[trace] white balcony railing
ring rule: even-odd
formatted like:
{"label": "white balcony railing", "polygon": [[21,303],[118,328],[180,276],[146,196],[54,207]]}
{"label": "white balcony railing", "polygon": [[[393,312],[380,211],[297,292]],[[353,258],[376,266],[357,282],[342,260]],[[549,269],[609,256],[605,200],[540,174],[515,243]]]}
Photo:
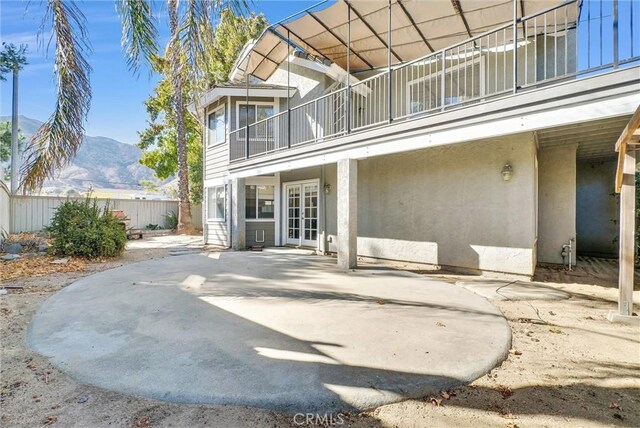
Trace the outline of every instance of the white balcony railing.
{"label": "white balcony railing", "polygon": [[534,14],[520,18],[487,32],[413,61],[396,66],[383,72],[230,133],[230,161],[236,161],[377,127],[517,92],[525,89],[618,67],[624,64],[640,61],[640,37],[633,23],[640,18],[640,6],[626,1],[591,0],[587,1],[570,0]]}

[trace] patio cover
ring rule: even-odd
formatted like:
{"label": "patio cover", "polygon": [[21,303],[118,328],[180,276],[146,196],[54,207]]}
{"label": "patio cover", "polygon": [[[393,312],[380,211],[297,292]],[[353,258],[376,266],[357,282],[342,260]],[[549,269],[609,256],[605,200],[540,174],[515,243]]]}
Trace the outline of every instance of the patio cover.
{"label": "patio cover", "polygon": [[[348,30],[348,5],[351,5],[351,42],[350,71],[360,71],[388,66],[387,36],[388,30],[388,0],[337,0],[323,3],[324,8],[312,7],[267,28],[257,40],[247,45],[235,65],[231,80],[242,81],[246,72],[265,81],[285,61],[292,50],[301,49],[320,58],[329,60],[346,70]],[[501,25],[513,22],[513,0],[392,0],[391,13],[391,57],[392,65],[410,61],[484,33]],[[527,16],[559,4],[562,0],[517,0],[517,17]],[[578,14],[579,6],[569,8],[567,23],[574,25]],[[530,35],[533,29],[531,24],[528,29]],[[538,23],[538,33],[543,29]],[[562,11],[562,23],[564,23],[564,11]]]}

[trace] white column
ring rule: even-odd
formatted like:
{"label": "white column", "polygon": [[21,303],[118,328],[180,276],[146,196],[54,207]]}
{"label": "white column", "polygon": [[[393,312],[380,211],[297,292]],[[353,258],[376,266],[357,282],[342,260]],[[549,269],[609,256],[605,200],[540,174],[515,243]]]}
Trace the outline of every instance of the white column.
{"label": "white column", "polygon": [[245,196],[245,178],[239,178],[232,181],[231,202],[232,214],[232,246],[233,250],[246,250],[245,229],[245,205],[246,201]]}
{"label": "white column", "polygon": [[620,226],[619,281],[619,314],[625,316],[631,316],[632,312],[633,296],[634,270],[635,225],[635,181],[636,159],[635,151],[631,149],[625,155],[622,185],[620,196]]}
{"label": "white column", "polygon": [[338,267],[342,269],[352,269],[357,267],[357,160],[351,159],[344,159],[337,162],[337,233],[338,255]]}

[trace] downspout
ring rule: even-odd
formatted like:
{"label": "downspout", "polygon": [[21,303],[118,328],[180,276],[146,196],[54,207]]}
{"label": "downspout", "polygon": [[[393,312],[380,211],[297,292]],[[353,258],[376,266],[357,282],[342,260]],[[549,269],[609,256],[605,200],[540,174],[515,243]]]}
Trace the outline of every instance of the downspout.
{"label": "downspout", "polygon": [[[202,178],[204,182],[206,175],[206,158],[207,154],[208,134],[208,128],[207,117],[208,108],[203,106],[203,117],[202,140],[203,151],[202,168]],[[203,241],[205,245],[207,244],[208,228],[205,210],[208,202],[207,196],[208,197],[206,189],[203,184],[203,192],[202,197],[201,212],[203,235]]]}
{"label": "downspout", "polygon": [[327,214],[326,216],[327,195],[325,191],[325,182],[326,176],[325,169],[325,165],[321,165],[321,187],[319,191],[322,195],[322,248],[321,248],[323,255],[328,255],[328,250],[327,246],[328,242],[327,235],[327,227],[326,222]]}

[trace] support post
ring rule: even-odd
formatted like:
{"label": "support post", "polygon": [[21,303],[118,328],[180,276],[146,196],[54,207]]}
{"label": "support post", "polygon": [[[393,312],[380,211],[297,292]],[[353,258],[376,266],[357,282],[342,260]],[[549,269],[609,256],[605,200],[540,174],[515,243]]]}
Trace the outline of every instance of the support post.
{"label": "support post", "polygon": [[350,76],[351,68],[350,70],[351,36],[351,8],[350,4],[347,4],[347,19],[348,17],[347,26],[347,57],[346,70],[347,74],[346,95],[345,103],[346,107],[345,118],[345,133],[349,134],[351,130],[351,91]]}
{"label": "support post", "polygon": [[357,267],[357,160],[353,159],[343,159],[338,161],[337,168],[337,214],[338,220],[337,225],[338,267],[345,270],[352,269]]}
{"label": "support post", "polygon": [[245,210],[245,178],[237,178],[232,181],[231,186],[231,199],[232,249],[237,251],[246,249]]}
{"label": "support post", "polygon": [[[287,57],[287,148],[291,149],[291,115],[290,94],[290,61],[291,53],[289,52]],[[290,32],[291,31],[287,30],[287,35],[288,43],[290,40]],[[287,48],[288,52],[290,49],[290,46],[288,44]]]}
{"label": "support post", "polygon": [[387,43],[388,71],[388,110],[389,108],[388,117],[388,122],[391,123],[393,119],[393,114],[392,87],[392,76],[391,59],[392,39],[391,35],[392,27],[392,17],[391,12],[392,0],[388,0],[388,26]]}
{"label": "support post", "polygon": [[613,46],[613,68],[617,70],[619,63],[619,41],[618,26],[619,28],[618,19],[618,0],[613,0],[612,5],[612,10],[613,32],[612,38]]}
{"label": "support post", "polygon": [[247,73],[246,78],[246,95],[245,100],[246,98],[245,107],[246,126],[245,133],[245,158],[248,159],[249,157],[249,150],[250,146],[249,137],[249,119],[248,115],[249,109],[249,76]]}
{"label": "support post", "polygon": [[[624,162],[622,184],[620,195],[620,199],[619,262],[619,293],[618,314],[609,314],[609,320],[615,321],[611,318],[630,317],[632,313],[634,276],[635,242],[635,187],[636,155],[635,150],[629,149],[624,155]],[[639,320],[639,317],[633,317]]]}
{"label": "support post", "polygon": [[18,115],[18,76],[19,72],[17,68],[14,67],[13,74],[12,112],[12,118],[11,151],[11,193],[14,194],[18,191],[19,177],[19,146],[18,148],[19,141],[18,137],[19,132]]}
{"label": "support post", "polygon": [[517,32],[518,14],[518,0],[513,0],[513,93],[517,93],[518,83],[517,75],[518,67],[517,55],[518,51],[518,36]]}

